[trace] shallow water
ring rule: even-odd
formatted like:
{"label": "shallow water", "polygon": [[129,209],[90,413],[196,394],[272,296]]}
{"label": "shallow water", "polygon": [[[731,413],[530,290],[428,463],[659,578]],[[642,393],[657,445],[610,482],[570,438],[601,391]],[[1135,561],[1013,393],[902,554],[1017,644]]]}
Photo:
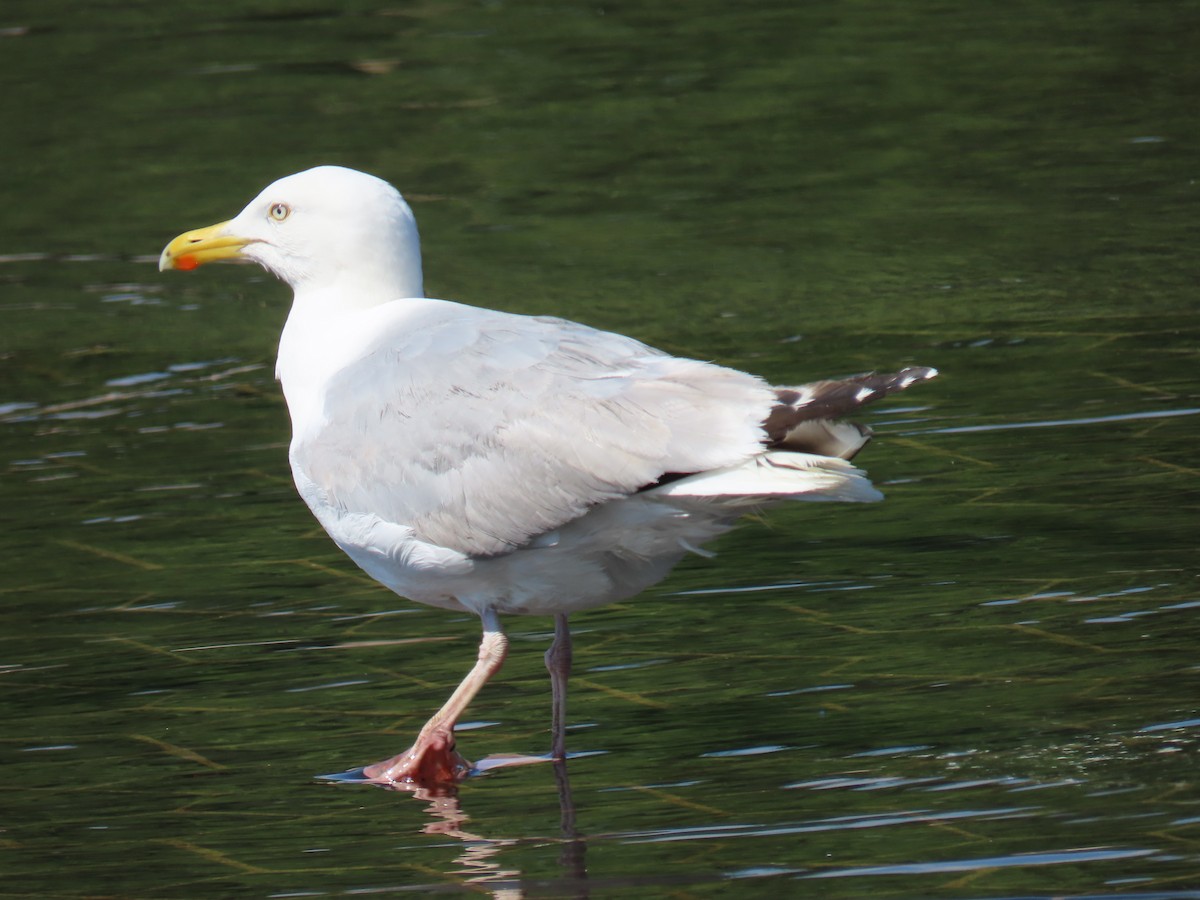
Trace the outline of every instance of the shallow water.
{"label": "shallow water", "polygon": [[[0,211],[0,460],[4,467],[0,563],[0,896],[286,896],[490,891],[502,896],[1200,897],[1200,818],[1195,436],[1200,423],[1195,286],[1196,6],[1079,3],[986,10],[964,4],[733,7],[692,0],[669,7],[349,3],[337,11],[258,5],[231,12],[10,3],[0,26],[8,200]],[[565,315],[787,382],[913,362],[939,367],[942,377],[870,412],[878,437],[860,459],[889,498],[874,506],[793,505],[746,523],[638,600],[578,616],[568,764],[496,769],[437,801],[313,779],[398,751],[473,661],[478,622],[392,597],[342,559],[294,494],[286,466],[287,424],[271,366],[287,293],[253,268],[158,276],[152,261],[174,233],[231,215],[269,179],[318,162],[342,162],[384,175],[409,194],[422,224],[430,293],[517,311]],[[550,695],[541,661],[551,623],[510,618],[513,654],[472,708],[459,745],[470,756],[546,750]]]}

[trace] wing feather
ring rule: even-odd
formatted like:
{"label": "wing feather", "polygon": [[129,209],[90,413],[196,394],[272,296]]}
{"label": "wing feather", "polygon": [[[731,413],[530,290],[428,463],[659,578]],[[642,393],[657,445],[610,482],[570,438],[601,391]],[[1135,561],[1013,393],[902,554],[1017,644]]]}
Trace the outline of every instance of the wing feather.
{"label": "wing feather", "polygon": [[435,301],[424,301],[422,316],[397,315],[325,383],[322,421],[294,438],[291,458],[338,512],[375,514],[386,521],[410,527],[417,538],[473,556],[504,554],[581,516],[594,505],[633,493],[668,472],[697,472],[741,463],[762,450],[762,423],[776,399],[772,390],[756,377],[706,363],[667,356],[632,339],[557,319],[522,317]]}

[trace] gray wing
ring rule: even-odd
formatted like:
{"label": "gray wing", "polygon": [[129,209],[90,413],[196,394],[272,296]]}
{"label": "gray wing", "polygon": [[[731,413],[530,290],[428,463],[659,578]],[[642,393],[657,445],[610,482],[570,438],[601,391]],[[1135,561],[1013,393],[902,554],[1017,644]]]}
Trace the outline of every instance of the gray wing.
{"label": "gray wing", "polygon": [[418,323],[399,319],[372,340],[367,350],[326,384],[324,423],[294,441],[292,458],[337,510],[371,514],[412,529],[419,539],[477,557],[505,553],[584,514],[591,506],[633,493],[668,472],[694,472],[736,464],[762,450],[762,424],[776,396],[754,376],[705,363],[671,357],[628,338],[555,319],[529,318],[448,304]]}

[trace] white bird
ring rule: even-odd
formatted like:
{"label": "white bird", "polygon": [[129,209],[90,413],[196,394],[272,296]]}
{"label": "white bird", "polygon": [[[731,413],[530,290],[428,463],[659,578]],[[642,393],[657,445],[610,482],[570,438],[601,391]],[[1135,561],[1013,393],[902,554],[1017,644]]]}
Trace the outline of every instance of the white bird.
{"label": "white bird", "polygon": [[212,261],[240,259],[258,263],[293,288],[294,300],[281,336],[277,368],[293,426],[289,458],[298,491],[332,539],[371,577],[411,601],[480,615],[484,631],[476,665],[407,751],[362,770],[362,779],[388,785],[445,783],[461,779],[471,767],[454,749],[454,725],[473,697],[502,664],[508,649],[500,614],[554,615],[556,636],[545,658],[552,682],[552,759],[564,758],[566,682],[571,660],[568,614],[633,596],[665,576],[681,557],[727,529],[745,511],[775,500],[875,501],[882,497],[849,459],[870,439],[867,428],[833,420],[859,406],[937,374],[924,366],[780,389],[744,372],[666,354],[633,339],[560,319],[521,316],[424,297],[419,241],[414,215],[399,193],[385,181],[354,170],[323,165],[272,183],[232,220],[177,236],[162,252],[159,269],[189,270]]}

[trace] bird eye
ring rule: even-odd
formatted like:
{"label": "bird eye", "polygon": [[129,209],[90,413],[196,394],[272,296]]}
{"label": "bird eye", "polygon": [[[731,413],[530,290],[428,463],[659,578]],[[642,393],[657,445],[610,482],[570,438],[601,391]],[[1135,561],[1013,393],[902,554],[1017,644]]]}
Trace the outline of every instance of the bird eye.
{"label": "bird eye", "polygon": [[276,203],[270,207],[269,214],[272,219],[278,222],[281,222],[288,218],[291,212],[291,208],[287,204],[281,203]]}

